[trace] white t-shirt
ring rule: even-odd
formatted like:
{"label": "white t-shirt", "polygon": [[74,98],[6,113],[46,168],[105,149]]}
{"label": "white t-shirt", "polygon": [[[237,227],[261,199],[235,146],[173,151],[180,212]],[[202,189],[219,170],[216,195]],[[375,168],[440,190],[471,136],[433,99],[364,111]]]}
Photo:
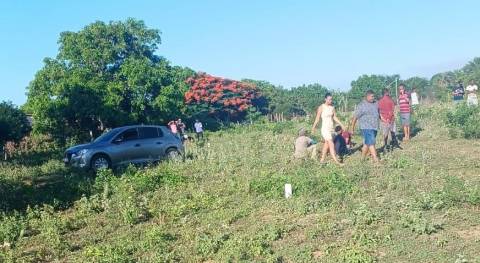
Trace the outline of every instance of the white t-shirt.
{"label": "white t-shirt", "polygon": [[203,126],[201,122],[197,122],[194,124],[195,132],[198,133],[203,132]]}
{"label": "white t-shirt", "polygon": [[418,105],[419,103],[419,101],[418,96],[416,92],[413,92],[410,94],[411,98],[411,104],[414,105]]}
{"label": "white t-shirt", "polygon": [[[467,94],[469,94],[466,96],[471,97],[476,97],[475,91],[476,92],[478,90],[478,86],[476,85],[470,85],[466,87]],[[469,92],[474,92],[472,93]]]}

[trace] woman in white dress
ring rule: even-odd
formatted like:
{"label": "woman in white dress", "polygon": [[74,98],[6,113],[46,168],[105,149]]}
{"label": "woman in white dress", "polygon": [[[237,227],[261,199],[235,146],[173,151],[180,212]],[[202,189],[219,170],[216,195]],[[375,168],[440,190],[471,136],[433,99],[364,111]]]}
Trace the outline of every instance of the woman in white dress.
{"label": "woman in white dress", "polygon": [[342,128],[344,130],[345,130],[344,126],[339,120],[336,115],[335,109],[333,105],[333,98],[331,93],[326,93],[324,103],[318,107],[315,120],[312,129],[312,134],[314,134],[316,128],[321,118],[322,121],[321,134],[324,140],[324,143],[322,151],[321,160],[320,160],[323,164],[328,151],[329,151],[333,159],[337,164],[341,164],[338,159],[335,150],[334,141],[334,128],[335,130],[334,122],[338,123]]}

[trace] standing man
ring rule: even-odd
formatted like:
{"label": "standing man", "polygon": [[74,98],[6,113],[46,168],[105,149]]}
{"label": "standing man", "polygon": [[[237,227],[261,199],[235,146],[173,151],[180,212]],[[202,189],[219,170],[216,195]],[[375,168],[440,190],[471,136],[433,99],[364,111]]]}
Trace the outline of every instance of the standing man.
{"label": "standing man", "polygon": [[380,118],[380,128],[382,132],[383,136],[384,144],[382,148],[384,151],[389,149],[387,144],[389,135],[391,139],[391,150],[393,150],[393,147],[399,147],[394,128],[395,120],[395,103],[390,96],[390,91],[386,87],[383,91],[383,96],[378,102],[378,106]]}
{"label": "standing man", "polygon": [[461,103],[463,101],[465,92],[463,85],[460,81],[459,81],[457,85],[454,89],[452,93],[453,95],[453,100],[455,104]]}
{"label": "standing man", "polygon": [[203,126],[201,122],[197,119],[196,119],[194,124],[194,128],[196,135],[197,142],[198,140],[199,142],[200,138],[203,140]]}
{"label": "standing man", "polygon": [[176,121],[177,129],[178,130],[180,134],[180,138],[183,140],[187,139],[185,137],[185,130],[186,126],[185,125],[180,118]]}
{"label": "standing man", "polygon": [[404,141],[409,141],[410,139],[410,117],[411,111],[410,100],[408,95],[405,89],[405,85],[400,83],[399,88],[399,93],[398,102],[400,115],[401,123],[403,128],[404,134]]}
{"label": "standing man", "polygon": [[476,85],[475,84],[473,80],[471,80],[469,85],[466,87],[467,95],[467,104],[470,106],[474,106],[478,105],[478,100],[477,96],[478,86]]}
{"label": "standing man", "polygon": [[410,95],[412,107],[416,107],[416,105],[419,105],[419,100],[417,91],[415,87],[414,86]]}
{"label": "standing man", "polygon": [[378,126],[379,115],[378,106],[375,100],[374,92],[372,90],[368,90],[365,95],[365,99],[358,105],[352,120],[352,132],[354,131],[356,122],[358,121],[364,142],[362,149],[362,155],[364,158],[368,155],[371,155],[375,163],[379,163],[375,147],[376,137]]}

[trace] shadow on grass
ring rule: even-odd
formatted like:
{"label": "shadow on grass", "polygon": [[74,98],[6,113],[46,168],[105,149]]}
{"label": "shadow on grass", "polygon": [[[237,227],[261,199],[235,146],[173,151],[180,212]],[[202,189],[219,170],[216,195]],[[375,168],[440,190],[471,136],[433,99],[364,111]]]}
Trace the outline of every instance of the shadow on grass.
{"label": "shadow on grass", "polygon": [[13,210],[22,211],[26,210],[28,206],[33,207],[39,205],[48,204],[60,209],[64,209],[69,207],[83,195],[90,195],[94,181],[93,175],[87,173],[75,171],[68,169],[68,173],[58,173],[58,171],[54,171],[38,177],[32,178],[12,179],[0,178],[0,211],[8,212]]}
{"label": "shadow on grass", "polygon": [[12,164],[19,165],[27,166],[28,167],[39,166],[53,159],[61,160],[62,156],[62,151],[58,150],[47,150],[45,151],[35,151],[26,153],[22,153],[14,156],[9,159],[8,162]]}

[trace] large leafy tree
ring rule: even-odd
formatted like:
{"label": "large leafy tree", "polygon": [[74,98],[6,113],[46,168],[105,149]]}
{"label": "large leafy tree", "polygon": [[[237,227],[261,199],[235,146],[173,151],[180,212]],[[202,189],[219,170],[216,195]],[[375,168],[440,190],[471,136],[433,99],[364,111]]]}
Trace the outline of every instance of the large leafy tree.
{"label": "large leafy tree", "polygon": [[290,97],[289,101],[291,101],[295,108],[301,111],[297,113],[305,112],[303,113],[314,113],[318,106],[322,104],[324,101],[325,94],[329,92],[327,88],[317,83],[314,84],[304,85],[290,89],[288,96]]}
{"label": "large leafy tree", "polygon": [[350,101],[355,102],[359,102],[363,98],[366,91],[368,90],[372,90],[378,95],[376,96],[381,96],[383,88],[389,88],[392,94],[397,94],[395,93],[396,85],[395,87],[396,80],[400,79],[400,75],[361,75],[358,79],[351,82],[351,89],[349,92],[349,97]]}
{"label": "large leafy tree", "polygon": [[471,61],[466,64],[461,70],[463,74],[463,80],[464,82],[468,82],[472,80],[477,83],[478,86],[480,83],[480,57],[476,57]]}
{"label": "large leafy tree", "polygon": [[276,86],[271,83],[267,81],[254,80],[250,79],[242,79],[242,82],[249,83],[257,87],[257,88],[262,95],[261,100],[258,104],[258,106],[262,113],[275,113],[288,112],[288,109],[291,104],[287,99],[288,90],[284,89],[280,86]]}
{"label": "large leafy tree", "polygon": [[181,115],[186,111],[183,102],[183,94],[188,88],[184,81],[189,76],[193,74],[192,70],[170,66],[167,60],[155,54],[160,41],[160,31],[147,28],[143,21],[129,19],[123,22],[95,22],[76,32],[62,32],[59,41],[59,52],[56,58],[45,59],[43,68],[38,72],[28,88],[28,100],[25,108],[33,114],[35,121],[34,130],[41,132],[48,132],[58,138],[77,136],[85,138],[88,133],[99,134],[104,128],[136,123],[161,123],[172,117]]}
{"label": "large leafy tree", "polygon": [[6,141],[17,141],[24,137],[30,130],[30,126],[25,113],[9,102],[0,102],[0,147],[3,146]]}

